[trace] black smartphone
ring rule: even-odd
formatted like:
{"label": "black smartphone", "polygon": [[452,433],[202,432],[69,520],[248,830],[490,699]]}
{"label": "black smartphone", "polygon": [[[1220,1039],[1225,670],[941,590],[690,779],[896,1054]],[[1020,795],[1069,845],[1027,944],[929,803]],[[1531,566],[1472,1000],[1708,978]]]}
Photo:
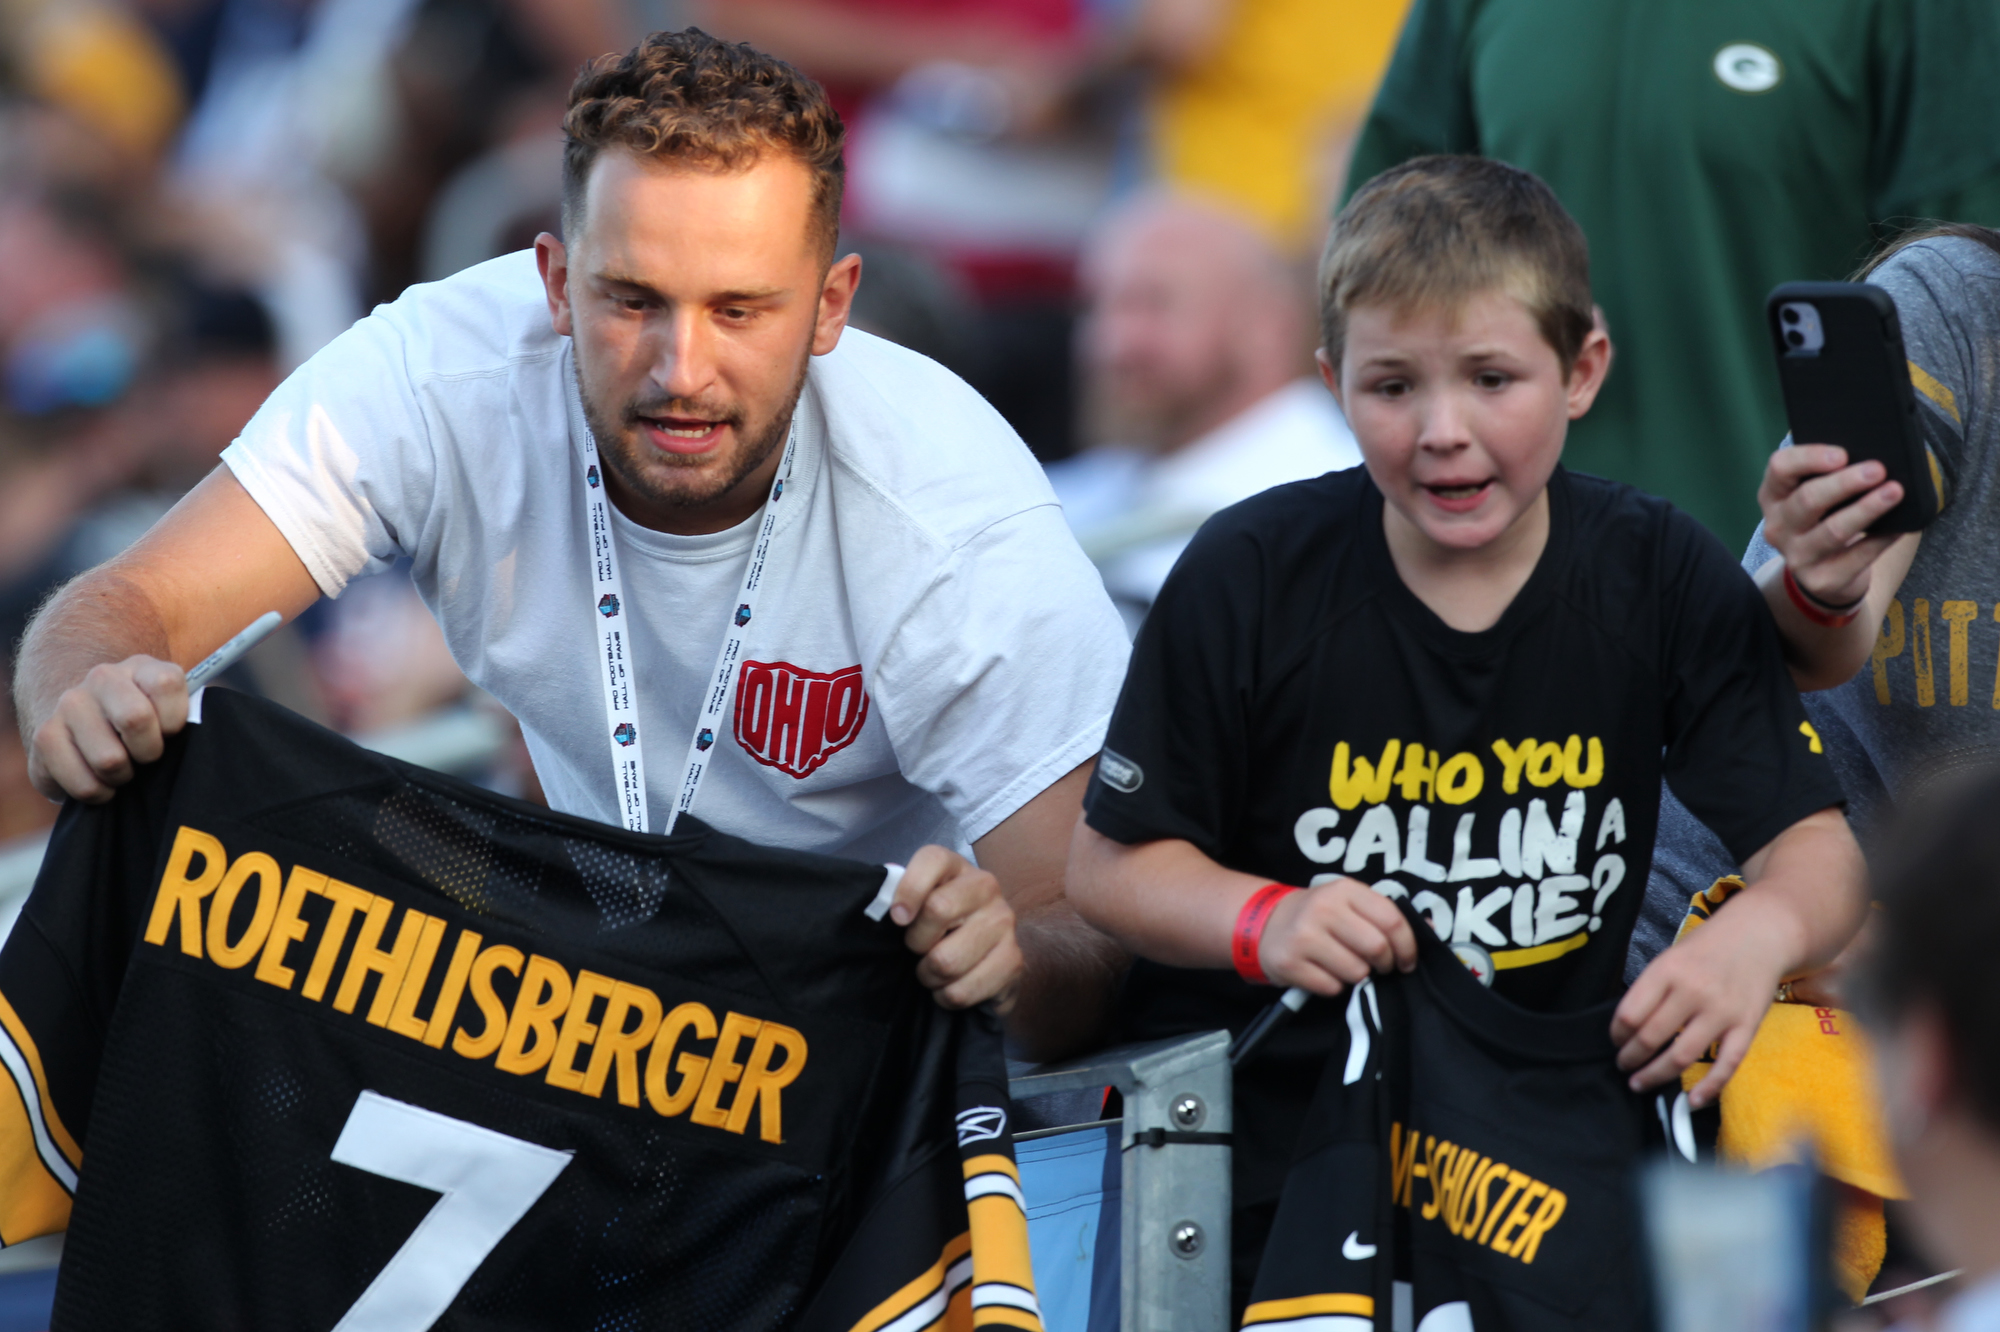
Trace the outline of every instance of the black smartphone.
{"label": "black smartphone", "polygon": [[1869,459],[1878,460],[1904,489],[1904,500],[1871,527],[1871,533],[1919,531],[1936,517],[1942,508],[1942,486],[1924,442],[1895,305],[1880,287],[1850,282],[1797,282],[1778,285],[1767,299],[1767,315],[1793,442],[1836,445],[1846,449],[1850,464]]}

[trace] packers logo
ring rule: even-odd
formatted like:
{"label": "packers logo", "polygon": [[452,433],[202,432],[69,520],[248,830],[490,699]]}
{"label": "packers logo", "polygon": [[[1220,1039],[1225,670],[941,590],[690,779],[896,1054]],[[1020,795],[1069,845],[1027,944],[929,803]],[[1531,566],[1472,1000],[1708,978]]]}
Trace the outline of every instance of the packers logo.
{"label": "packers logo", "polygon": [[1712,68],[1717,79],[1732,90],[1748,94],[1756,94],[1770,91],[1782,81],[1783,67],[1778,57],[1768,49],[1756,43],[1740,42],[1726,45],[1717,51],[1713,59]]}

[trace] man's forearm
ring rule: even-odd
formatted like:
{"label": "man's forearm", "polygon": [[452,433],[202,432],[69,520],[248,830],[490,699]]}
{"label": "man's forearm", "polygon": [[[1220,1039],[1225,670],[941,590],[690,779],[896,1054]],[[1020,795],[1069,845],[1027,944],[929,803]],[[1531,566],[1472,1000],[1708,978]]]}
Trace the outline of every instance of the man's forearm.
{"label": "man's forearm", "polygon": [[1026,1057],[1042,1061],[1067,1057],[1104,1043],[1108,1038],[1117,983],[1130,959],[1115,942],[1091,928],[1066,901],[1058,901],[1016,919],[1016,935],[1025,965],[1017,1002],[1007,1021],[1010,1038]]}
{"label": "man's forearm", "polygon": [[23,638],[15,670],[14,695],[16,714],[25,740],[31,742],[35,731],[53,712],[63,693],[78,683],[93,666],[141,654],[171,660],[171,644],[165,624],[150,596],[121,574],[115,562],[77,577],[52,596],[34,616]]}

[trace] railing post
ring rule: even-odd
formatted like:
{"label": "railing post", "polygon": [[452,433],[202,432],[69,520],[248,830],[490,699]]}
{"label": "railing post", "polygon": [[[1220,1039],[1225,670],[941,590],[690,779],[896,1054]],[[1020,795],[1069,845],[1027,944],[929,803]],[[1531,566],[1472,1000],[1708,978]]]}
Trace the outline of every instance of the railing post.
{"label": "railing post", "polygon": [[1106,1084],[1118,1087],[1123,1098],[1121,1252],[1121,1332],[1226,1332],[1229,1315],[1232,1103],[1226,1031],[1121,1047],[1066,1064],[1045,1066],[1012,1080],[1016,1099]]}

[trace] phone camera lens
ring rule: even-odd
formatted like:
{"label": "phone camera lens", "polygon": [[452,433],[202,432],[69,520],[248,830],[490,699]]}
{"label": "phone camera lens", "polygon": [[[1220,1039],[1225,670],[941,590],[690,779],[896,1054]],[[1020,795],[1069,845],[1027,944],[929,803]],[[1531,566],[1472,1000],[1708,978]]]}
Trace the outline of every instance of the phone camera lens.
{"label": "phone camera lens", "polygon": [[1802,346],[1805,341],[1805,336],[1799,331],[1794,329],[1786,331],[1786,339],[1793,347]]}
{"label": "phone camera lens", "polygon": [[1800,320],[1799,312],[1794,308],[1787,307],[1782,310],[1782,317],[1783,321],[1789,324],[1795,324]]}

